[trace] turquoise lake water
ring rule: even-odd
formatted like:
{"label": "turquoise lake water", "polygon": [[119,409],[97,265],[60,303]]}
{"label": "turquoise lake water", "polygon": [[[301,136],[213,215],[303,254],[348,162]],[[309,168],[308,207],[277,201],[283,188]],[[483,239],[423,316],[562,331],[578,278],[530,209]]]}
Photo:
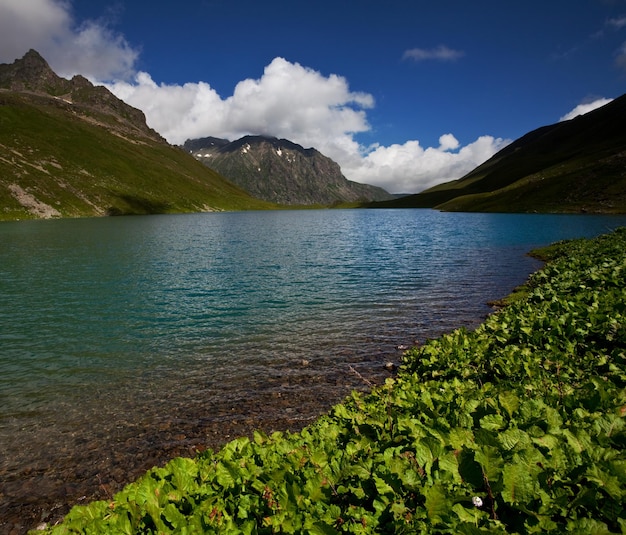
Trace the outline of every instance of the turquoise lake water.
{"label": "turquoise lake water", "polygon": [[398,345],[409,345],[460,326],[475,327],[490,311],[486,302],[506,295],[540,265],[524,253],[535,247],[566,238],[600,235],[626,223],[626,217],[439,213],[431,210],[312,210],[175,215],[0,223],[0,485],[19,499],[18,483],[35,476],[42,493],[53,494],[62,487],[66,497],[83,490],[71,485],[72,467],[90,465],[82,480],[106,478],[113,466],[149,463],[154,457],[140,457],[148,449],[177,452],[204,442],[210,444],[255,425],[302,426],[356,387],[385,380],[385,361],[399,362]]}

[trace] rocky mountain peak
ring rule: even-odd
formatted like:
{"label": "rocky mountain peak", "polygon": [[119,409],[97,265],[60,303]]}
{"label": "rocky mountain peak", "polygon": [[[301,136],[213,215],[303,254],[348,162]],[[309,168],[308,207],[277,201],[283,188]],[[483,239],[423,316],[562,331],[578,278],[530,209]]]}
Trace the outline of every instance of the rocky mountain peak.
{"label": "rocky mountain peak", "polygon": [[214,150],[229,144],[231,142],[227,139],[214,137],[203,137],[205,138],[191,139],[186,140],[183,146],[186,151],[193,153],[197,151],[201,151],[205,152]]}
{"label": "rocky mountain peak", "polygon": [[350,181],[344,177],[338,164],[314,148],[306,148],[289,140],[266,136],[248,135],[232,142],[217,138],[206,138],[187,141],[183,147],[206,165],[224,176],[257,198],[281,204],[292,205],[311,205],[315,204],[328,205],[338,203],[390,199],[390,194],[381,188]]}
{"label": "rocky mountain peak", "polygon": [[89,88],[93,87],[93,86],[89,80],[83,76],[79,74],[74,76],[71,80],[73,88],[74,89],[82,89]]}
{"label": "rocky mountain peak", "polygon": [[31,49],[20,59],[15,60],[12,64],[6,64],[0,65],[0,87],[16,91],[42,91],[47,92],[51,89],[56,90],[61,85],[68,85],[69,82],[57,76],[43,57],[36,51]]}
{"label": "rocky mountain peak", "polygon": [[70,106],[73,112],[91,122],[95,122],[115,133],[125,136],[131,134],[164,142],[165,140],[156,132],[147,126],[143,112],[123,102],[103,86],[94,86],[88,79],[81,75],[76,75],[70,80],[58,76],[51,68],[45,59],[35,50],[30,49],[21,59],[16,60],[11,64],[0,64],[0,88],[19,93],[34,94],[40,97],[53,97],[55,106]]}
{"label": "rocky mountain peak", "polygon": [[270,136],[256,135],[247,135],[223,147],[222,152],[233,152],[238,150],[245,145],[260,147],[264,145],[268,148],[278,151],[286,150],[301,154],[306,157],[312,157],[317,154],[323,156],[314,148],[306,148],[289,140]]}
{"label": "rocky mountain peak", "polygon": [[54,73],[44,58],[34,49],[30,49],[22,58],[15,61],[13,65],[17,68],[21,67],[28,70],[35,72],[36,71],[46,71],[49,73],[54,74]]}

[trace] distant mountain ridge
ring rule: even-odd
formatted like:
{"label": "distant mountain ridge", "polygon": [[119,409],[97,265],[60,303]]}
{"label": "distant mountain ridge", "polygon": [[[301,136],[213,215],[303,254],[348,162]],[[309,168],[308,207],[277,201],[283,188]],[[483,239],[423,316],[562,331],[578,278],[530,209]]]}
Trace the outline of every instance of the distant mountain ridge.
{"label": "distant mountain ridge", "polygon": [[499,212],[559,212],[626,213],[626,94],[601,107],[570,120],[539,128],[528,133],[504,148],[487,161],[460,179],[435,186],[421,193],[386,203],[381,203],[376,206],[437,208],[441,210]]}
{"label": "distant mountain ridge", "polygon": [[32,50],[12,64],[0,64],[0,220],[32,218],[69,217],[268,208],[274,206],[252,197],[178,148],[170,145],[156,132],[147,126],[143,112],[126,104],[102,86],[94,86],[83,76],[75,76],[70,80],[59,77],[36,51]]}
{"label": "distant mountain ridge", "polygon": [[257,198],[285,205],[329,205],[346,202],[359,202],[387,200],[394,197],[382,188],[350,181],[344,177],[338,164],[314,148],[305,148],[288,140],[262,136],[246,136],[233,142],[215,137],[189,140],[182,146],[204,164],[218,172]]}

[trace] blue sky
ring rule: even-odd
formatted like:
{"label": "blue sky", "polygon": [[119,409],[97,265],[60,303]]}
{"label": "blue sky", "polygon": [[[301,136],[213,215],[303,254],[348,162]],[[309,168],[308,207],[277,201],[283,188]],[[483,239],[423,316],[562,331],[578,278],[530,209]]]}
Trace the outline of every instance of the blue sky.
{"label": "blue sky", "polygon": [[535,128],[557,122],[582,104],[599,105],[626,92],[626,0],[554,0],[506,2],[492,0],[420,2],[319,0],[313,3],[277,0],[264,1],[188,0],[171,1],[117,0],[0,0],[0,62],[11,62],[31,48],[37,49],[58,73],[68,77],[78,72],[106,85],[121,98],[145,111],[148,122],[174,144],[191,137],[214,136],[234,139],[247,133],[281,136],[308,147],[312,145],[337,161],[349,179],[380,185],[393,192],[411,192],[462,176],[508,143]]}

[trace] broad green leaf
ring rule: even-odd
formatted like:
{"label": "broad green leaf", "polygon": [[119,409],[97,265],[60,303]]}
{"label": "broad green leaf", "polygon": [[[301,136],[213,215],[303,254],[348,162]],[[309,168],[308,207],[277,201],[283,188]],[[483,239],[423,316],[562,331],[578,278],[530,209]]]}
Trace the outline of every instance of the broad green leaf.
{"label": "broad green leaf", "polygon": [[575,433],[569,430],[570,429],[566,429],[561,432],[566,439],[569,445],[579,454],[586,450],[591,448],[591,442],[587,434],[581,431]]}
{"label": "broad green leaf", "polygon": [[532,442],[537,445],[545,448],[551,451],[554,449],[558,449],[561,445],[559,438],[553,435],[549,434],[544,435],[536,438],[532,438]]}
{"label": "broad green leaf", "polygon": [[197,463],[192,459],[179,457],[171,461],[168,464],[167,468],[171,470],[172,476],[170,480],[173,486],[183,492],[187,492],[196,485],[195,481],[198,471]]}
{"label": "broad green leaf", "polygon": [[131,520],[127,515],[117,515],[115,518],[115,532],[122,535],[133,535],[134,531]]}
{"label": "broad green leaf", "polygon": [[474,442],[474,438],[473,434],[471,430],[458,427],[450,430],[448,439],[450,444],[453,449],[457,450],[461,450],[466,447],[468,447]]}
{"label": "broad green leaf", "polygon": [[459,472],[459,462],[458,455],[453,452],[449,451],[443,455],[439,458],[439,470],[444,473],[444,475],[451,478],[455,483],[460,484],[462,483],[462,478]]}
{"label": "broad green leaf", "polygon": [[509,503],[522,504],[527,503],[538,497],[538,486],[536,478],[530,474],[526,466],[521,464],[513,464],[505,466],[503,470],[503,481],[504,487],[502,491],[502,496],[505,501]]}
{"label": "broad green leaf", "polygon": [[448,498],[445,492],[438,484],[435,484],[425,489],[424,494],[426,499],[425,504],[428,516],[432,520],[436,520],[448,510]]}
{"label": "broad green leaf", "polygon": [[311,535],[340,535],[340,532],[331,526],[325,523],[321,522],[317,522],[310,528],[309,533]]}
{"label": "broad green leaf", "polygon": [[626,490],[626,459],[616,459],[609,463],[611,474],[618,478],[618,479]]}
{"label": "broad green leaf", "polygon": [[357,478],[362,480],[366,480],[371,477],[372,473],[368,468],[359,463],[348,467],[343,473],[347,476],[353,476]]}
{"label": "broad green leaf", "polygon": [[415,457],[418,464],[426,470],[428,473],[434,461],[443,451],[441,443],[438,440],[428,437],[419,440],[415,445]]}
{"label": "broad green leaf", "polygon": [[410,490],[415,489],[421,487],[423,481],[422,477],[416,471],[410,468],[399,474],[401,480],[406,489],[404,490]]}
{"label": "broad green leaf", "polygon": [[593,519],[585,518],[578,519],[568,522],[566,532],[578,535],[610,535],[611,532],[605,523]]}
{"label": "broad green leaf", "polygon": [[605,472],[597,466],[591,466],[585,475],[588,480],[595,483],[612,497],[617,500],[621,500],[626,493],[622,487],[618,478]]}
{"label": "broad green leaf", "polygon": [[344,404],[337,404],[333,409],[333,414],[339,418],[348,420],[352,418],[347,408]]}
{"label": "broad green leaf", "polygon": [[506,411],[511,418],[517,411],[520,405],[520,401],[518,396],[514,392],[510,391],[506,391],[499,394],[498,398],[501,405]]}
{"label": "broad green leaf", "polygon": [[483,473],[487,479],[491,482],[499,481],[502,475],[503,463],[500,451],[497,448],[489,446],[484,446],[475,452],[475,461],[481,466]]}
{"label": "broad green leaf", "polygon": [[374,481],[377,492],[379,495],[392,494],[394,493],[394,489],[383,479],[377,476],[374,476]]}
{"label": "broad green leaf", "polygon": [[483,471],[482,467],[475,459],[473,453],[466,451],[461,451],[459,455],[459,472],[464,481],[468,483],[476,489],[482,488],[484,484]]}
{"label": "broad green leaf", "polygon": [[477,523],[481,513],[480,510],[473,506],[469,508],[464,507],[461,503],[456,503],[452,508],[462,522]]}
{"label": "broad green leaf", "polygon": [[499,442],[505,450],[512,450],[524,439],[528,440],[526,433],[517,428],[511,428],[503,432],[498,435],[498,440]]}
{"label": "broad green leaf", "polygon": [[186,521],[186,517],[178,510],[174,504],[170,503],[164,507],[163,515],[166,520],[170,524],[175,528],[183,526]]}
{"label": "broad green leaf", "polygon": [[325,479],[321,474],[312,474],[306,481],[303,491],[306,496],[314,502],[318,501],[322,498],[324,494],[324,490],[323,485],[328,485],[328,483]]}
{"label": "broad green leaf", "polygon": [[490,414],[480,419],[480,425],[482,429],[493,431],[502,429],[505,425],[504,418],[499,414]]}

